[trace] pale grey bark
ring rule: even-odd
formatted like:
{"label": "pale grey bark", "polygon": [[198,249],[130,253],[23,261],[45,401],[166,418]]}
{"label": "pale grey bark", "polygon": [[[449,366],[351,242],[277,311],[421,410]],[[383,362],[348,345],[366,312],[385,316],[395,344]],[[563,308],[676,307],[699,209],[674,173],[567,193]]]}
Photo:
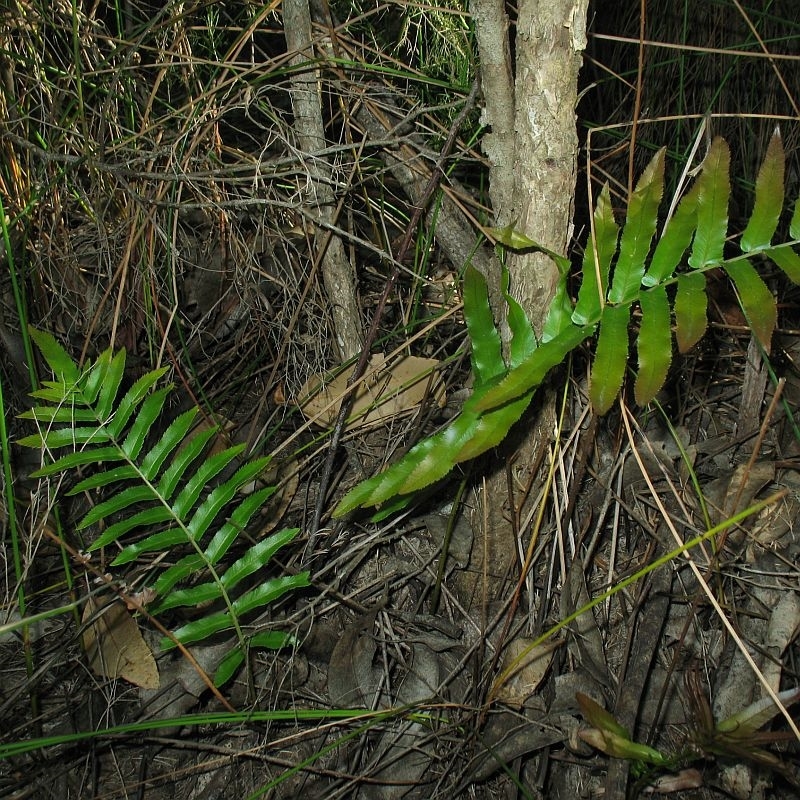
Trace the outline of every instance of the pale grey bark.
{"label": "pale grey bark", "polygon": [[[291,75],[291,96],[297,142],[305,160],[309,181],[306,191],[308,204],[316,207],[319,221],[325,226],[335,223],[335,198],[333,188],[333,173],[330,165],[321,154],[326,146],[319,89],[319,71],[309,67]],[[321,267],[325,289],[330,306],[338,355],[343,361],[356,356],[362,348],[362,335],[353,268],[349,263],[341,239],[319,228],[316,235],[317,245],[325,248],[321,256]],[[308,0],[283,0],[284,29],[288,50],[293,53],[290,62],[293,66],[304,65],[313,58],[311,19]]]}
{"label": "pale grey bark", "polygon": [[[509,134],[503,87],[501,59],[494,60],[485,50],[508,30],[504,6],[494,0],[476,0],[480,19],[481,65],[487,120],[494,127],[484,148],[493,165],[492,181],[498,174],[503,184],[490,190],[499,224],[509,224],[540,244],[566,256],[571,234],[578,147],[576,126],[577,80],[585,38],[587,0],[524,0],[520,2],[515,46],[513,135]],[[516,437],[505,442],[498,454],[509,462],[508,470],[501,468],[488,477],[474,520],[478,534],[472,558],[473,569],[479,576],[485,567],[489,574],[489,600],[507,595],[506,578],[515,581],[519,574],[518,553],[528,544],[516,542],[516,520],[525,520],[541,487],[541,478],[533,471],[548,462],[542,456],[552,441],[555,424],[554,396],[542,389],[535,400],[536,419],[516,427]],[[508,259],[512,293],[529,316],[537,333],[541,333],[560,273],[551,259],[539,253],[514,254]],[[510,192],[502,160],[510,161],[514,188]],[[511,475],[513,497],[509,497],[507,474]]]}
{"label": "pale grey bark", "polygon": [[[587,0],[525,0],[520,4],[516,43],[515,176],[512,215],[516,227],[535,241],[561,254],[566,254],[572,231],[573,207],[578,146],[576,125],[577,79],[581,63],[581,52],[586,45],[585,28]],[[514,295],[530,315],[539,333],[558,279],[558,272],[554,263],[546,256],[536,253],[513,257],[511,263]]]}
{"label": "pale grey bark", "polygon": [[514,162],[515,140],[514,132],[515,110],[514,80],[509,37],[509,23],[504,0],[471,0],[469,7],[474,23],[479,60],[483,105],[481,121],[488,129],[482,138],[481,146],[489,161],[490,173],[489,194],[495,219],[495,224],[502,227],[511,223],[512,203],[514,184]]}

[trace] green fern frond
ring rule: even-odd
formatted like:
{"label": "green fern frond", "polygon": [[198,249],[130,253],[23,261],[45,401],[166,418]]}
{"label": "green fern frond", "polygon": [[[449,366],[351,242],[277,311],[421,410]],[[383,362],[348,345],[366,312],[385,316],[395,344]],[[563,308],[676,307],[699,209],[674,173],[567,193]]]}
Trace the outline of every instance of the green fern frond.
{"label": "green fern frond", "polygon": [[462,297],[466,308],[470,309],[469,313],[464,315],[471,344],[471,366],[477,382],[484,383],[503,371],[502,348],[500,336],[495,327],[483,276],[473,266],[468,266],[464,273]]}
{"label": "green fern frond", "polygon": [[622,386],[628,358],[629,338],[628,328],[630,320],[631,309],[629,305],[605,305],[600,322],[596,351],[591,373],[590,390],[590,399],[593,407],[598,414],[604,414],[611,408]]}
{"label": "green fern frond", "polygon": [[619,227],[614,218],[609,187],[607,183],[601,191],[594,211],[593,226],[593,235],[589,238],[583,261],[583,279],[579,288],[578,299],[572,317],[574,324],[580,326],[594,323],[599,319],[607,292],[612,259],[616,253],[619,234]]}
{"label": "green fern frond", "polygon": [[642,318],[637,339],[638,367],[634,388],[634,395],[637,402],[644,407],[659,392],[665,383],[672,358],[672,339],[670,327],[670,307],[665,286],[657,286],[647,291],[643,291],[640,296],[640,303]]}
{"label": "green fern frond", "polygon": [[619,253],[608,298],[611,303],[617,304],[630,303],[638,298],[644,273],[646,260],[656,230],[659,205],[663,194],[665,149],[662,148],[651,161],[643,173],[630,199],[626,220],[620,239]]}
{"label": "green fern frond", "polygon": [[677,277],[677,289],[674,304],[677,343],[680,353],[687,353],[704,335],[708,324],[707,313],[708,298],[705,289],[705,277],[702,273],[690,272]]}
{"label": "green fern frond", "polygon": [[785,156],[779,129],[776,129],[771,139],[756,181],[755,192],[755,203],[752,215],[741,237],[740,246],[743,252],[748,253],[768,248],[777,229],[784,202]]}
{"label": "green fern frond", "polygon": [[800,240],[800,197],[795,202],[794,210],[791,222],[790,223],[790,236],[795,240]]}
{"label": "green fern frond", "polygon": [[[283,576],[265,581],[258,586],[244,593],[230,604],[227,610],[206,615],[182,626],[173,632],[176,639],[184,644],[192,644],[203,641],[217,634],[236,630],[239,619],[259,608],[265,608],[289,592],[308,586],[307,574],[292,576]],[[162,649],[169,650],[176,646],[172,640],[165,637],[162,641]]]}
{"label": "green fern frond", "polygon": [[717,265],[723,260],[725,243],[728,230],[728,208],[730,189],[729,171],[730,161],[730,152],[728,146],[720,137],[713,140],[698,180],[696,215],[696,230],[689,265],[696,269]]}
{"label": "green fern frond", "polygon": [[724,270],[735,286],[740,303],[753,333],[765,349],[769,349],[773,332],[777,323],[777,308],[775,299],[766,284],[749,261],[744,259],[740,259],[723,264]]}
{"label": "green fern frond", "polygon": [[[540,343],[524,334],[519,309],[509,303],[509,323],[519,336],[509,365],[502,364],[498,332],[494,329],[483,279],[474,269],[465,272],[464,315],[473,345],[474,390],[459,416],[441,432],[417,444],[400,461],[352,489],[334,510],[338,517],[356,508],[379,505],[410,494],[446,476],[456,464],[479,455],[500,442],[520,417],[549,372],[598,329],[597,345],[591,374],[590,397],[596,413],[608,412],[618,396],[627,369],[632,311],[638,303],[642,319],[635,337],[639,368],[634,387],[636,402],[646,406],[664,385],[672,358],[672,314],[678,350],[685,352],[701,339],[707,327],[706,270],[721,267],[734,285],[754,335],[767,349],[778,319],[775,299],[753,264],[743,256],[724,258],[729,237],[728,221],[730,150],[720,137],[711,144],[698,178],[680,201],[650,255],[664,183],[664,150],[659,152],[644,171],[629,202],[623,229],[615,222],[608,185],[601,191],[593,214],[593,233],[583,258],[583,276],[574,308],[567,294],[565,259],[510,227],[490,230],[498,242],[511,249],[538,249],[554,258],[561,276]],[[793,247],[800,238],[800,199],[795,204],[789,232],[795,241],[772,244],[783,206],[785,158],[779,132],[775,132],[758,176],[754,209],[739,243],[743,253],[756,252],[774,262],[793,282],[800,283],[800,256]],[[503,288],[508,300],[508,276],[503,273]],[[675,285],[672,308],[668,288]],[[688,250],[687,268],[681,266]]]}
{"label": "green fern frond", "polygon": [[672,218],[667,223],[657,244],[648,269],[642,280],[643,287],[653,287],[667,280],[675,273],[692,241],[696,228],[698,197],[701,185],[698,180],[681,199]]}
{"label": "green fern frond", "polygon": [[[264,569],[278,550],[297,536],[297,529],[284,530],[248,547],[228,568],[220,569],[221,562],[275,489],[268,486],[246,495],[243,490],[262,474],[270,461],[269,456],[240,463],[245,445],[235,445],[213,455],[209,448],[218,431],[213,428],[193,433],[198,409],[191,409],[171,421],[151,445],[173,386],[156,387],[167,369],[155,369],[142,376],[120,396],[126,361],[125,351],[105,351],[82,371],[50,334],[31,329],[31,335],[56,378],[33,395],[40,403],[21,416],[36,423],[40,431],[20,440],[21,445],[41,448],[50,461],[33,475],[39,477],[62,475],[79,467],[98,466],[99,470],[77,482],[68,493],[101,492],[105,494],[76,525],[79,530],[103,529],[88,547],[90,552],[119,543],[122,547],[111,566],[119,567],[151,554],[178,555],[176,562],[162,570],[153,587],[156,597],[155,614],[180,606],[219,601],[224,608],[177,630],[174,635],[183,644],[193,643],[224,631],[236,631],[237,642],[216,678],[218,685],[231,676],[247,647],[289,643],[290,638],[284,634],[246,640],[241,630],[241,617],[271,603],[290,590],[308,585],[308,574],[266,579],[254,588],[243,585]],[[206,582],[184,589],[180,584],[205,575]],[[145,535],[131,542],[134,534]]]}

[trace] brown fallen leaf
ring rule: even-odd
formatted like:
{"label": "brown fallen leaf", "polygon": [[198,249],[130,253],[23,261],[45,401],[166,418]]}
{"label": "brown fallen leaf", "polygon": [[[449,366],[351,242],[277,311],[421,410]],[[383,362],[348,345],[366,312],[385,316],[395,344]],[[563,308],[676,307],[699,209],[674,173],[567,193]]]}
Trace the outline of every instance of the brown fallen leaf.
{"label": "brown fallen leaf", "polygon": [[[390,362],[381,354],[376,354],[371,357],[367,373],[355,391],[355,397],[347,429],[383,422],[416,408],[429,396],[442,408],[446,402],[444,384],[436,370],[441,365],[437,360],[412,356],[403,356]],[[329,381],[319,376],[311,377],[300,392],[300,406],[303,414],[322,427],[329,427],[333,425],[338,414],[342,396],[346,392],[349,372],[345,371]]]}
{"label": "brown fallen leaf", "polygon": [[655,780],[643,790],[645,794],[666,794],[695,788],[699,788],[703,786],[703,777],[701,772],[694,768],[688,768],[674,774],[661,776]]}
{"label": "brown fallen leaf", "polygon": [[550,666],[555,649],[563,643],[561,640],[544,642],[536,646],[532,646],[534,640],[520,637],[511,641],[505,650],[502,662],[501,675],[492,690],[491,695],[493,699],[508,706],[519,709],[538,687]]}
{"label": "brown fallen leaf", "polygon": [[87,600],[82,620],[87,626],[82,636],[82,641],[90,667],[95,674],[110,678],[122,678],[137,686],[147,689],[159,689],[159,675],[153,654],[143,638],[136,622],[126,608],[123,602],[117,599],[98,601],[91,597]]}

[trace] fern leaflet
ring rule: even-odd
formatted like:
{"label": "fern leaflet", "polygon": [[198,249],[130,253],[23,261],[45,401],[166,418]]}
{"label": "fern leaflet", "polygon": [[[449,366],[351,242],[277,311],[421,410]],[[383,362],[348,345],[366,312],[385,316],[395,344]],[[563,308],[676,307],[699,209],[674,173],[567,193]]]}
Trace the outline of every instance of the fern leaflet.
{"label": "fern leaflet", "polygon": [[[248,495],[242,491],[263,473],[270,459],[265,457],[239,463],[245,446],[237,444],[213,455],[209,451],[216,429],[191,433],[197,412],[196,408],[180,414],[149,447],[173,386],[155,388],[167,370],[155,369],[142,376],[120,397],[126,361],[124,349],[114,354],[108,349],[82,372],[51,334],[31,329],[31,335],[56,378],[33,395],[40,403],[21,416],[36,422],[40,431],[19,441],[23,445],[41,448],[53,459],[34,474],[34,478],[65,474],[79,467],[100,466],[99,470],[75,483],[69,494],[102,491],[107,495],[77,522],[77,530],[104,529],[89,545],[89,552],[120,543],[121,549],[111,565],[118,567],[155,553],[170,556],[176,548],[190,550],[171,566],[163,567],[154,584],[154,613],[205,602],[222,604],[223,610],[211,609],[206,616],[178,629],[173,635],[183,644],[198,642],[218,632],[234,631],[238,639],[215,677],[218,686],[230,677],[250,646],[280,647],[292,641],[290,635],[273,630],[269,636],[246,638],[241,628],[240,618],[275,601],[287,592],[308,585],[308,573],[267,578],[253,587],[248,585],[259,572],[263,572],[278,549],[296,538],[297,529],[285,530],[247,547],[228,567],[222,568],[223,561],[257,512],[275,490],[266,486]],[[202,575],[208,579],[196,587],[180,588],[181,583]],[[139,531],[146,535],[136,541],[121,542]],[[164,647],[175,646],[168,639]]]}

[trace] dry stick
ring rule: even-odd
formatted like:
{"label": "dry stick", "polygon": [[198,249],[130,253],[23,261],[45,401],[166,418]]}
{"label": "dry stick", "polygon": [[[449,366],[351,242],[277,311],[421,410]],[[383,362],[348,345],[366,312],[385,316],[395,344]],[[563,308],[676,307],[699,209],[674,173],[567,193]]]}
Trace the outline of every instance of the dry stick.
{"label": "dry stick", "polygon": [[[474,104],[479,90],[479,81],[476,79],[465,101],[463,108],[454,121],[421,198],[407,226],[395,259],[395,265],[377,304],[367,336],[356,366],[347,383],[348,390],[356,383],[365,371],[389,295],[400,274],[400,265],[404,259],[421,218],[440,183],[440,172],[454,145],[461,125]],[[354,392],[350,391],[343,397],[339,412],[332,432],[330,444],[320,481],[313,519],[309,535],[308,548],[310,552],[317,537],[325,507],[325,503],[332,475],[335,457],[354,401]]]}

